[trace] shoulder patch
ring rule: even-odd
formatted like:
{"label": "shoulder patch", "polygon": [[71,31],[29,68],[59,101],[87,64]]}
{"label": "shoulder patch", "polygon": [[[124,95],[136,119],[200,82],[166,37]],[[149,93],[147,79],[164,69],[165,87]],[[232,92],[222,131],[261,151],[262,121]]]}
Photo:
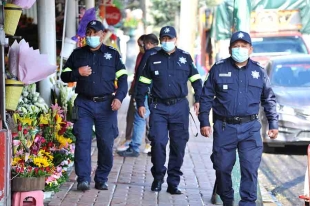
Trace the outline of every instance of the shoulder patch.
{"label": "shoulder patch", "polygon": [[153,52],[150,54],[151,56],[156,54],[158,52],[156,51],[154,52]]}
{"label": "shoulder patch", "polygon": [[215,63],[216,65],[224,63],[224,60],[222,59],[220,60]]}

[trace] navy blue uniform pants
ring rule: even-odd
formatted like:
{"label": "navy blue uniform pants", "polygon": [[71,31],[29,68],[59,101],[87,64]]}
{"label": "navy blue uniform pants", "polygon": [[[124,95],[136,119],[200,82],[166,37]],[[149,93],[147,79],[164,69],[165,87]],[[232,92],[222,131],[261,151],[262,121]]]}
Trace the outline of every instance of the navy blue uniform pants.
{"label": "navy blue uniform pants", "polygon": [[[167,181],[168,185],[174,186],[178,186],[180,181],[180,177],[183,173],[181,171],[181,167],[183,163],[183,156],[184,158],[186,144],[189,138],[189,134],[188,130],[189,126],[189,107],[188,100],[185,98],[173,105],[168,106],[164,104],[160,103],[152,103],[150,106],[150,128],[151,154],[151,160],[153,164],[151,171],[154,179],[159,180],[163,179],[167,171],[168,175]],[[170,150],[168,167],[168,171],[165,166],[166,156],[166,146],[168,142],[168,134],[170,141]]]}
{"label": "navy blue uniform pants", "polygon": [[91,146],[93,130],[93,125],[95,125],[95,133],[97,142],[98,152],[97,168],[95,174],[94,182],[104,182],[108,180],[108,176],[113,166],[113,149],[114,139],[118,136],[117,119],[117,111],[112,111],[111,106],[112,98],[102,102],[94,102],[91,100],[78,96],[75,101],[75,106],[77,106],[79,119],[74,124],[73,130],[76,137],[75,154],[74,160],[75,166],[75,171],[78,177],[78,182],[86,181],[90,182],[91,178]]}
{"label": "navy blue uniform pants", "polygon": [[261,125],[259,121],[257,120],[246,123],[238,124],[226,124],[223,130],[223,122],[217,119],[214,124],[213,143],[213,151],[211,158],[216,174],[217,192],[220,196],[223,202],[229,202],[234,200],[234,191],[232,185],[231,173],[236,160],[236,150],[238,150],[241,170],[241,176],[240,191],[241,201],[239,202],[239,206],[256,206],[255,202],[257,198],[257,178],[259,165],[260,165],[263,148],[260,132]]}

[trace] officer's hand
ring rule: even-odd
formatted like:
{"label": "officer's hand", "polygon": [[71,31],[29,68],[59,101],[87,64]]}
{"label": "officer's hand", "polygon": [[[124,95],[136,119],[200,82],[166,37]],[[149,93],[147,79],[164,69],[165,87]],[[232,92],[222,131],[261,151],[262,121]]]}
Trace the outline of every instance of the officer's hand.
{"label": "officer's hand", "polygon": [[200,104],[198,102],[194,104],[194,110],[197,116],[199,113]]}
{"label": "officer's hand", "polygon": [[206,126],[204,128],[203,126],[200,130],[201,134],[202,135],[206,137],[210,137],[212,131],[210,126]]}
{"label": "officer's hand", "polygon": [[144,118],[144,116],[146,112],[146,110],[144,106],[142,106],[138,108],[138,113],[141,118]]}
{"label": "officer's hand", "polygon": [[79,69],[79,74],[82,76],[88,76],[92,74],[92,70],[90,66],[89,68],[88,64],[87,66],[79,67],[78,71]]}
{"label": "officer's hand", "polygon": [[111,106],[113,111],[117,111],[121,106],[121,104],[122,104],[120,100],[116,99],[115,98],[112,102]]}
{"label": "officer's hand", "polygon": [[268,136],[272,139],[276,139],[278,135],[278,130],[276,129],[272,129],[268,131]]}

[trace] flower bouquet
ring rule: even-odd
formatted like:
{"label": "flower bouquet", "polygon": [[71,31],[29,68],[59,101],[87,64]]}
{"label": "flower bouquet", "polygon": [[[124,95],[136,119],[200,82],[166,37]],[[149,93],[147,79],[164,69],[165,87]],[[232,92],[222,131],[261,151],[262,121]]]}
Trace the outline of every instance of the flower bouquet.
{"label": "flower bouquet", "polygon": [[14,113],[13,118],[16,128],[12,133],[13,140],[12,175],[12,179],[19,177],[45,177],[45,191],[58,191],[60,184],[67,180],[67,169],[72,163],[74,151],[74,137],[72,133],[72,123],[68,122],[63,119],[63,109],[56,104],[51,106],[47,113],[35,114],[37,115],[30,114]]}

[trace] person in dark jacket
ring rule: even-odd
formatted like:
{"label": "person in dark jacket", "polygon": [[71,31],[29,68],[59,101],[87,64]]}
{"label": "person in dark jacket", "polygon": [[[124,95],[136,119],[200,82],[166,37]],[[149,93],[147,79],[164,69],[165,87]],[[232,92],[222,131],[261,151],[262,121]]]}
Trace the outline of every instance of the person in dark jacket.
{"label": "person in dark jacket", "polygon": [[[140,77],[139,80],[136,99],[139,114],[142,118],[146,113],[145,100],[151,86],[150,97],[150,125],[151,155],[151,160],[153,164],[151,171],[154,178],[151,188],[152,191],[160,191],[163,183],[166,170],[168,174],[167,181],[168,186],[167,191],[171,194],[182,194],[182,192],[178,187],[182,173],[180,168],[182,167],[186,144],[189,138],[189,103],[186,97],[188,94],[187,82],[190,81],[195,91],[195,100],[194,109],[198,114],[199,106],[199,98],[201,93],[202,85],[201,79],[190,55],[190,54],[176,47],[177,38],[175,29],[170,26],[165,26],[160,31],[160,41],[163,48],[149,57]],[[170,149],[168,169],[164,166],[166,159],[166,146],[170,139]]]}
{"label": "person in dark jacket", "polygon": [[[90,189],[91,173],[91,152],[92,130],[93,125],[95,125],[98,153],[98,163],[94,178],[95,184],[95,188],[99,190],[108,190],[107,180],[113,164],[113,149],[114,139],[118,136],[117,111],[121,106],[122,102],[126,95],[128,90],[126,69],[117,50],[102,43],[105,33],[105,29],[100,21],[93,20],[88,23],[86,33],[86,40],[87,46],[75,49],[67,61],[61,75],[61,79],[65,82],[77,82],[76,91],[78,94],[74,104],[74,110],[76,114],[73,131],[76,138],[74,162],[76,175],[78,176],[78,182],[77,189],[82,191]],[[117,78],[117,90],[114,82]]]}
{"label": "person in dark jacket", "polygon": [[223,202],[224,206],[234,206],[234,191],[232,185],[231,173],[236,160],[236,149],[238,151],[241,169],[241,175],[240,192],[241,200],[238,206],[254,206],[257,198],[257,174],[261,159],[263,149],[263,145],[260,133],[261,124],[258,119],[258,115],[260,104],[264,107],[264,111],[269,122],[269,137],[273,139],[277,137],[278,131],[278,115],[276,111],[276,99],[270,84],[270,82],[265,70],[256,62],[250,59],[249,57],[253,49],[251,39],[249,34],[240,30],[232,35],[229,49],[231,57],[221,60],[214,64],[210,71],[208,78],[204,84],[200,101],[199,122],[200,120],[201,134],[209,138],[211,134],[211,126],[209,120],[210,109],[213,109],[214,130],[213,135],[213,151],[211,158],[216,174],[217,195],[219,194]]}

